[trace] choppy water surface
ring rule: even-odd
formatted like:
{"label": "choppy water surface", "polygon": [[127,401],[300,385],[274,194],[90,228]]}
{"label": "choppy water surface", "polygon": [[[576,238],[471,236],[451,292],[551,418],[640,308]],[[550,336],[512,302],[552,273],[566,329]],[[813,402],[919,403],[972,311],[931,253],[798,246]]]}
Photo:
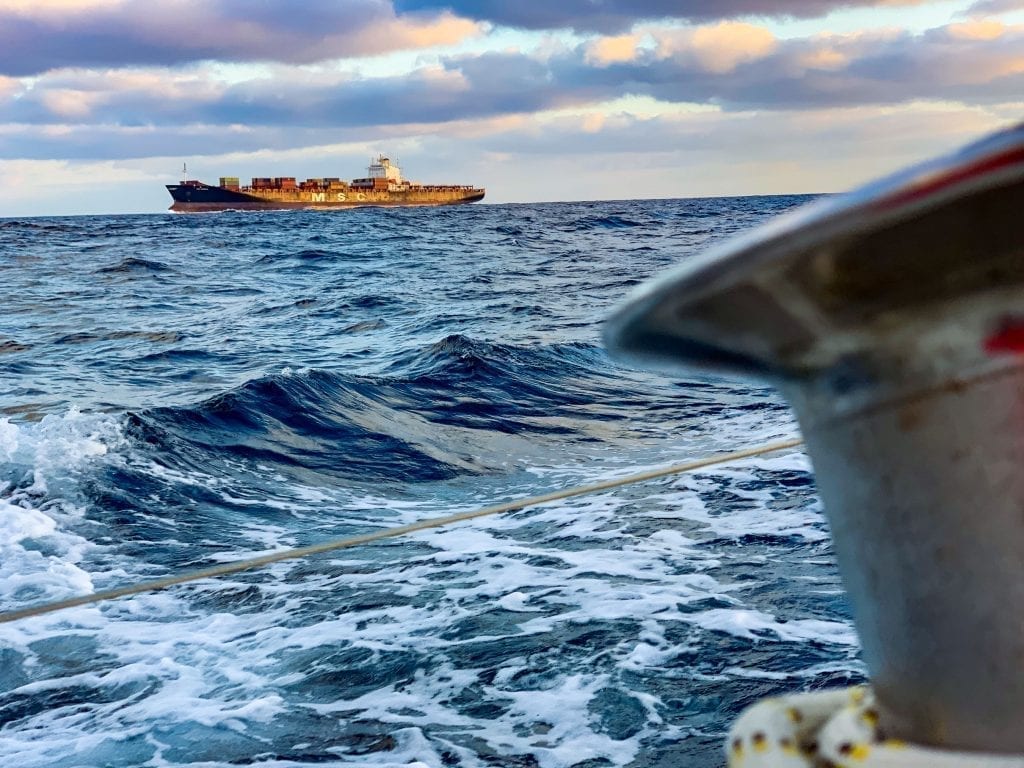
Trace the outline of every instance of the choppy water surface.
{"label": "choppy water surface", "polygon": [[[796,434],[791,412],[771,390],[705,376],[675,379],[611,363],[599,345],[600,322],[634,284],[716,241],[803,201],[798,198],[744,198],[294,213],[127,216],[0,220],[0,608],[7,609],[263,552],[403,523]],[[718,765],[722,733],[740,708],[764,694],[861,680],[858,652],[806,458],[792,452],[228,578],[0,626],[0,757],[11,766],[299,766],[320,764],[560,767]]]}

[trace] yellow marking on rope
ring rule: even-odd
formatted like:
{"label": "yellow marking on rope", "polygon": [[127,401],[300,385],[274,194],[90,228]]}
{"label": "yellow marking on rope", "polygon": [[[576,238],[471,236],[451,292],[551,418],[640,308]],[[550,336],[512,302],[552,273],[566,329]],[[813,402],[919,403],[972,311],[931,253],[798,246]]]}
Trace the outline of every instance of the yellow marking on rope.
{"label": "yellow marking on rope", "polygon": [[741,739],[737,738],[732,742],[732,753],[735,757],[738,760],[742,759],[744,752],[744,747]]}
{"label": "yellow marking on rope", "polygon": [[291,548],[252,558],[227,563],[161,578],[6,612],[0,614],[0,624],[84,605],[108,601],[131,595],[162,590],[172,586],[238,573],[287,560],[303,558],[425,530],[443,527],[460,522],[522,509],[550,502],[589,494],[666,477],[729,462],[796,447],[802,444],[802,439],[790,439],[643,472],[615,479],[534,496],[460,513],[428,519],[367,534],[332,540],[303,547]]}
{"label": "yellow marking on rope", "polygon": [[752,738],[753,749],[758,752],[763,752],[767,750],[769,745],[766,735],[762,732],[756,732]]}
{"label": "yellow marking on rope", "polygon": [[864,744],[855,744],[850,751],[849,756],[851,758],[858,761],[863,761],[869,756],[870,748]]}

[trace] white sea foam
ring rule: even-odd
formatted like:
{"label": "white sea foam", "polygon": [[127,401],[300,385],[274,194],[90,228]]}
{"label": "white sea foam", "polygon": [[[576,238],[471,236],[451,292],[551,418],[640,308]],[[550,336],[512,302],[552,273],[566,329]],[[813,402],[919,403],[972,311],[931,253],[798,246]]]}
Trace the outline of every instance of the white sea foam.
{"label": "white sea foam", "polygon": [[0,418],[0,449],[3,461],[8,462],[12,461],[19,444],[19,428],[7,418]]}
{"label": "white sea foam", "polygon": [[122,443],[118,420],[108,416],[84,415],[72,409],[62,417],[48,415],[36,424],[16,424],[0,418],[0,451],[4,459],[2,468],[8,479],[0,497],[0,605],[7,607],[20,603],[55,599],[92,591],[92,576],[79,566],[92,544],[76,530],[82,523],[83,506],[74,500],[58,495],[73,484],[74,475],[90,462],[105,455],[110,447]]}
{"label": "white sea foam", "polygon": [[[758,486],[763,473],[806,471],[806,460],[796,452],[633,489],[570,500],[415,535],[411,539],[303,563],[287,562],[260,572],[33,620],[0,629],[0,642],[23,656],[23,669],[51,670],[7,693],[36,700],[66,689],[92,690],[88,705],[56,704],[15,725],[0,755],[21,766],[96,764],[107,754],[134,754],[154,766],[181,766],[179,745],[193,739],[217,739],[227,757],[249,754],[267,731],[310,713],[331,718],[340,732],[327,751],[369,765],[487,765],[480,755],[532,755],[543,768],[563,768],[592,757],[623,766],[640,754],[645,743],[684,735],[680,726],[666,721],[657,682],[680,655],[699,646],[701,633],[720,633],[749,642],[816,643],[846,649],[856,642],[848,623],[824,618],[793,618],[749,605],[746,592],[754,585],[724,578],[723,553],[709,539],[739,539],[752,531],[812,543],[822,540],[823,523],[812,500],[786,506],[778,488]],[[478,506],[483,491],[477,488],[454,509],[429,496],[391,498],[389,494],[283,485],[272,496],[236,488],[229,479],[165,467],[134,456],[103,456],[120,445],[114,419],[87,428],[81,415],[71,414],[45,426],[0,424],[0,455],[34,473],[17,492],[8,491],[0,508],[4,553],[0,580],[7,603],[19,602],[23,574],[45,590],[39,599],[89,591],[91,578],[79,565],[91,546],[73,523],[83,512],[72,504],[75,474],[99,460],[123,461],[178,489],[210,492],[243,509],[266,507],[289,516],[246,526],[232,537],[232,549],[211,551],[210,559],[223,560],[293,544],[302,536],[324,539],[337,535],[340,526],[394,524]],[[386,748],[354,756],[340,735],[346,722],[372,722],[391,738]],[[609,477],[608,466],[568,464],[531,475],[552,487]],[[748,677],[783,682],[804,672],[780,673],[737,665],[715,675],[674,670],[700,680]],[[56,667],[39,642],[55,642],[65,658],[97,657],[94,670],[78,673]],[[131,559],[111,553],[105,574],[133,578]],[[488,484],[505,499],[523,489],[523,478],[512,476],[503,489],[498,478]],[[744,503],[713,509],[706,499],[722,489]],[[332,654],[368,653],[330,676]],[[483,715],[452,703],[468,693],[491,708]],[[603,645],[581,652],[573,643],[590,632],[600,633]],[[349,692],[345,674],[381,680]],[[307,764],[299,757],[260,763],[293,767]],[[621,732],[608,729],[618,716],[631,724]],[[217,757],[187,765],[225,766]],[[252,595],[259,607],[250,607],[236,595]],[[605,709],[625,706],[626,716]]]}

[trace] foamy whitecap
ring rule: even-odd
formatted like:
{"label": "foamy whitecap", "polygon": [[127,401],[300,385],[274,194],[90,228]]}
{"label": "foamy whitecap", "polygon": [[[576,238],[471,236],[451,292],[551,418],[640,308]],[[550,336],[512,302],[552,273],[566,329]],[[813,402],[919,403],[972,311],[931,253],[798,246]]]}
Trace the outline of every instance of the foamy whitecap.
{"label": "foamy whitecap", "polygon": [[91,575],[79,565],[93,545],[75,529],[80,526],[84,510],[80,501],[53,495],[53,491],[73,489],[76,475],[91,461],[106,454],[109,446],[121,444],[122,438],[117,419],[109,416],[83,415],[75,408],[60,416],[47,416],[36,424],[14,424],[5,419],[0,421],[0,450],[4,451],[4,463],[0,469],[9,478],[0,498],[0,600],[6,609],[20,604],[52,600],[92,591],[94,584]]}
{"label": "foamy whitecap", "polygon": [[[781,516],[766,514],[772,491],[738,492],[731,498],[751,500],[750,510],[714,514],[698,495],[707,486],[725,489],[753,481],[759,472],[804,471],[804,458],[792,455],[618,492],[565,501],[417,535],[411,542],[385,545],[373,558],[359,549],[312,563],[283,563],[258,573],[119,602],[97,611],[68,616],[110,661],[108,671],[17,688],[11,694],[37,698],[75,684],[112,701],[93,705],[88,718],[53,712],[44,719],[53,735],[47,746],[11,743],[9,751],[26,765],[43,765],[73,739],[90,760],[115,748],[94,729],[118,721],[126,739],[156,731],[174,733],[157,762],[177,766],[185,738],[225,738],[226,749],[240,749],[256,734],[309,708],[320,716],[376,723],[382,750],[358,756],[363,764],[441,766],[452,754],[468,765],[481,765],[479,754],[531,754],[543,768],[566,768],[586,758],[624,765],[641,753],[643,743],[678,732],[678,726],[664,721],[666,702],[657,685],[661,670],[687,653],[693,641],[679,642],[681,628],[725,634],[747,641],[815,642],[844,647],[856,643],[848,623],[823,620],[785,620],[746,605],[743,586],[718,578],[723,555],[706,547],[707,537],[753,529],[785,535],[822,525],[816,510],[799,505]],[[388,508],[401,522],[452,510],[419,501],[282,488],[282,499],[243,498],[224,480],[142,463],[126,454],[117,461],[150,468],[153,477],[178,486],[215,489],[220,497],[243,508],[267,506],[306,514],[327,537],[331,520],[355,523],[369,510]],[[59,529],[53,518],[19,506],[9,519],[8,542],[55,535]],[[261,524],[238,533],[270,550],[295,540],[291,526]],[[593,630],[606,637],[599,665],[558,650]],[[301,658],[351,658],[355,666],[324,689],[317,661],[311,669]],[[786,680],[790,674],[740,667],[716,678]],[[85,591],[89,586],[63,574],[63,588]],[[103,453],[86,446],[68,467]],[[252,553],[235,546],[233,553],[213,553],[215,561]],[[55,452],[47,448],[47,473],[53,473]],[[568,478],[571,466],[547,478]],[[18,585],[17,578],[5,573],[4,583]],[[337,755],[355,754],[339,743]],[[623,673],[639,677],[625,684]],[[475,649],[493,647],[482,657]]]}

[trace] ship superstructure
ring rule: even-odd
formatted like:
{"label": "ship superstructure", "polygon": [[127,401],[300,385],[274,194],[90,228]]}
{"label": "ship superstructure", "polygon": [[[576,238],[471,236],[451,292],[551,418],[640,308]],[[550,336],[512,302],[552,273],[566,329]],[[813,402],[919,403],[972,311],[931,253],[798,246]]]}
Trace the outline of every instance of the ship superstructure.
{"label": "ship superstructure", "polygon": [[300,181],[293,177],[253,177],[249,185],[242,186],[238,177],[221,177],[217,186],[188,178],[185,170],[181,183],[166,186],[174,201],[170,210],[191,212],[236,209],[311,209],[346,208],[363,206],[446,205],[476,202],[484,198],[485,189],[467,185],[425,185],[402,179],[400,167],[382,154],[368,165],[366,177],[345,181],[337,177],[310,178]]}

